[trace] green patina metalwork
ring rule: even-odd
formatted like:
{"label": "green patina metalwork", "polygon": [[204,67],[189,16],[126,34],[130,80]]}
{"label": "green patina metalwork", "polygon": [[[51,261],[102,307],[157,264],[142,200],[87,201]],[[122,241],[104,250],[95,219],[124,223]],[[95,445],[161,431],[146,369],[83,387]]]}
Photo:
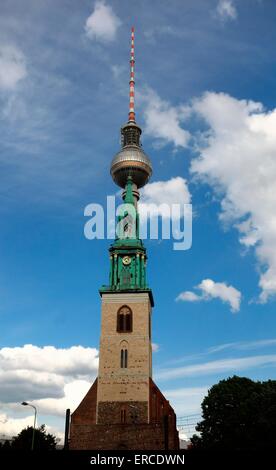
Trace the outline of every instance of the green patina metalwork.
{"label": "green patina metalwork", "polygon": [[100,294],[107,292],[149,292],[152,305],[153,299],[151,289],[147,286],[146,271],[146,265],[147,257],[146,250],[141,239],[139,237],[139,216],[137,208],[137,203],[135,197],[135,190],[131,177],[128,177],[124,197],[124,203],[129,205],[128,209],[118,217],[118,222],[121,227],[119,234],[109,249],[110,258],[109,286],[103,286],[100,290]]}

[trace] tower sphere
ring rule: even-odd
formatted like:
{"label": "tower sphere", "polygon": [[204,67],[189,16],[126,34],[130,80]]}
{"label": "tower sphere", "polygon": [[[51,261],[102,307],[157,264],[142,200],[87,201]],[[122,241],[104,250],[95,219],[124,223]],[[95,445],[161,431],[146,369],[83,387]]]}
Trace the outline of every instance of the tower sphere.
{"label": "tower sphere", "polygon": [[141,131],[140,127],[134,122],[130,122],[121,128],[122,140],[122,150],[116,154],[111,163],[111,168],[110,173],[115,183],[122,188],[125,188],[129,176],[131,176],[133,183],[139,188],[143,187],[148,181],[152,173],[152,167],[151,162],[147,155],[144,152],[139,142]]}

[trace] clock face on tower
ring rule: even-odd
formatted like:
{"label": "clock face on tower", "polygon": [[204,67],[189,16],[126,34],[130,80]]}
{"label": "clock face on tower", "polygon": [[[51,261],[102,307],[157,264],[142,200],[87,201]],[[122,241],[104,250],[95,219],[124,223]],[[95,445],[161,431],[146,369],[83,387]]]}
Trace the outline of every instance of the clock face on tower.
{"label": "clock face on tower", "polygon": [[124,256],[122,260],[123,264],[125,265],[129,265],[131,262],[131,258],[128,256]]}

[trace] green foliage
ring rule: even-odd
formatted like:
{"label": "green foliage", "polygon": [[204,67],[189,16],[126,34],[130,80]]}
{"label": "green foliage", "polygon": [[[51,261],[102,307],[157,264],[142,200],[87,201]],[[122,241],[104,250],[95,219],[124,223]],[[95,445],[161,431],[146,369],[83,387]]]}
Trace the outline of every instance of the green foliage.
{"label": "green foliage", "polygon": [[0,451],[12,450],[11,449],[11,442],[10,440],[6,440],[2,443],[0,443]]}
{"label": "green foliage", "polygon": [[[53,435],[46,432],[45,425],[43,425],[39,428],[35,429],[34,444],[34,450],[56,450],[57,438]],[[12,441],[12,449],[25,450],[30,450],[31,448],[33,432],[33,427],[28,426],[28,427],[22,430]]]}
{"label": "green foliage", "polygon": [[193,448],[213,449],[211,448],[236,450],[271,449],[276,447],[276,381],[255,382],[247,378],[233,376],[214,385],[208,392],[202,403],[202,410],[203,420],[197,425],[196,430],[200,432],[200,436],[194,435],[192,439]]}

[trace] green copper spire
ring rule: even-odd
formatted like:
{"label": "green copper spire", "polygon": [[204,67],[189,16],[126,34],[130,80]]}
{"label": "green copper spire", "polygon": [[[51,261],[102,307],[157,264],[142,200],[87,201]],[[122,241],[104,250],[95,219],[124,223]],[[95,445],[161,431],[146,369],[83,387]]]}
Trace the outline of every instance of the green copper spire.
{"label": "green copper spire", "polygon": [[133,193],[133,184],[132,177],[130,176],[128,176],[127,180],[125,196],[124,197],[124,203],[127,204],[133,204],[135,207],[135,199]]}
{"label": "green copper spire", "polygon": [[[139,237],[139,216],[137,206],[137,201],[139,198],[139,194],[133,181],[129,175],[123,195],[123,201],[126,206],[122,205],[123,212],[118,218],[118,223],[120,226],[119,234],[109,250],[110,256],[110,262],[109,285],[101,288],[99,293],[108,292],[149,292],[152,305],[153,305],[153,299],[151,289],[148,287],[146,277],[146,263],[147,259],[146,250],[141,239]],[[129,204],[131,207],[131,212],[129,209]]]}

